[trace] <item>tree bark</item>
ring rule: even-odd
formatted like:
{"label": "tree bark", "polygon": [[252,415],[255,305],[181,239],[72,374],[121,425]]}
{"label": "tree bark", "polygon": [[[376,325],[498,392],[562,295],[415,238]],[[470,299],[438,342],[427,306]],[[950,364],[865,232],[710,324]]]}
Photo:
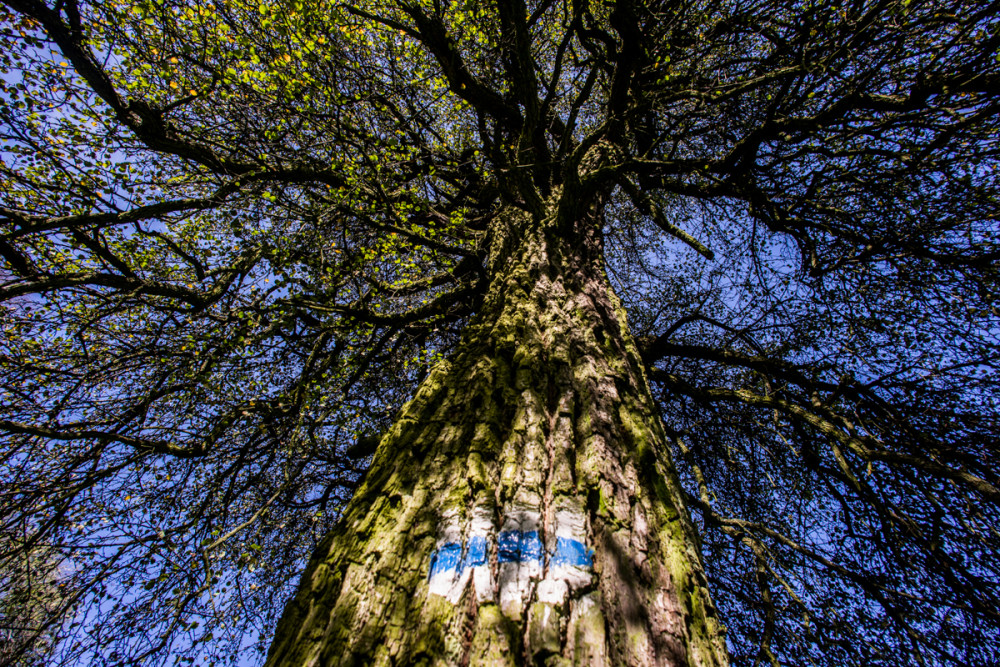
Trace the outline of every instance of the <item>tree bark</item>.
{"label": "tree bark", "polygon": [[277,628],[267,665],[726,665],[723,635],[705,585],[696,534],[687,514],[636,347],[604,271],[598,225],[592,218],[560,223],[554,205],[545,221],[509,212],[494,223],[490,290],[453,357],[436,365],[380,444],[365,479],[333,533],[320,544]]}

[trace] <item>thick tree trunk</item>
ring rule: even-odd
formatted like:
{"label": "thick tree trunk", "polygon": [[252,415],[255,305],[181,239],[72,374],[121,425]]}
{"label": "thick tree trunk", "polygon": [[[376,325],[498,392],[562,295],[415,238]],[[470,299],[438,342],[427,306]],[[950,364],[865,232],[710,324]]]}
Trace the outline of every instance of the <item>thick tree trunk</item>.
{"label": "thick tree trunk", "polygon": [[624,313],[607,282],[593,220],[557,229],[555,217],[533,224],[511,215],[496,237],[490,292],[454,356],[434,369],[381,442],[364,482],[334,531],[319,547],[278,627],[267,665],[725,665],[725,648],[700,565],[696,536],[685,510],[637,350],[627,330]]}

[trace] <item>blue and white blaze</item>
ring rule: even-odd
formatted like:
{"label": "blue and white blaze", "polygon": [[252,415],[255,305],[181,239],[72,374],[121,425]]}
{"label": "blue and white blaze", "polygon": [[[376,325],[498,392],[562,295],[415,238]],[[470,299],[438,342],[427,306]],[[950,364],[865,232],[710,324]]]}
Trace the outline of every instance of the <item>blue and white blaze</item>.
{"label": "blue and white blaze", "polygon": [[[536,598],[540,601],[561,604],[571,590],[589,584],[592,576],[592,551],[587,548],[585,519],[582,512],[566,509],[555,511],[553,525],[555,537],[547,551],[540,537],[539,513],[530,509],[508,513],[498,534],[494,531],[489,510],[477,508],[469,522],[469,530],[464,536],[454,514],[443,518],[441,536],[431,559],[429,575],[429,593],[448,598],[453,604],[458,602],[471,580],[479,602],[491,600],[499,593],[499,603],[504,611],[516,613],[522,609],[533,584],[537,582]],[[497,580],[495,585],[489,561],[495,543],[497,558]]]}

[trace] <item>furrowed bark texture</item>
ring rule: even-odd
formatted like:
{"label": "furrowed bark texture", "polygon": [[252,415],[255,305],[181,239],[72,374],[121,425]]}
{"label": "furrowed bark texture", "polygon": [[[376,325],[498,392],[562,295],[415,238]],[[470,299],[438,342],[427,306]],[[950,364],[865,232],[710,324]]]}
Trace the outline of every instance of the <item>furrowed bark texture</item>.
{"label": "furrowed bark texture", "polygon": [[267,665],[725,665],[724,643],[701,569],[696,536],[685,511],[635,344],[603,270],[594,220],[560,224],[554,212],[549,219],[532,223],[512,214],[496,236],[490,293],[456,353],[434,369],[381,442],[366,478],[335,531],[318,548],[278,627]]}

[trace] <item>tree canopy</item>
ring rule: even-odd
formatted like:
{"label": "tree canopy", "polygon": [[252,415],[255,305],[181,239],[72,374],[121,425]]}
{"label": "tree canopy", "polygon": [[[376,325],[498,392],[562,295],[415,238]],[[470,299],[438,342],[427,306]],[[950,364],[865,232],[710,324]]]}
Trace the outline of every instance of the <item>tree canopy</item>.
{"label": "tree canopy", "polygon": [[0,597],[24,589],[33,562],[45,584],[44,620],[16,636],[26,657],[44,647],[52,663],[224,664],[263,646],[312,546],[329,529],[363,473],[374,442],[432,365],[452,351],[487,290],[487,270],[500,253],[489,223],[504,206],[538,216],[555,197],[567,214],[595,210],[610,277],[638,338],[702,543],[705,564],[734,664],[984,664],[1000,652],[1000,423],[998,410],[1000,209],[1000,5],[994,2],[769,0],[464,1],[138,0],[4,0],[0,15],[0,327]]}

